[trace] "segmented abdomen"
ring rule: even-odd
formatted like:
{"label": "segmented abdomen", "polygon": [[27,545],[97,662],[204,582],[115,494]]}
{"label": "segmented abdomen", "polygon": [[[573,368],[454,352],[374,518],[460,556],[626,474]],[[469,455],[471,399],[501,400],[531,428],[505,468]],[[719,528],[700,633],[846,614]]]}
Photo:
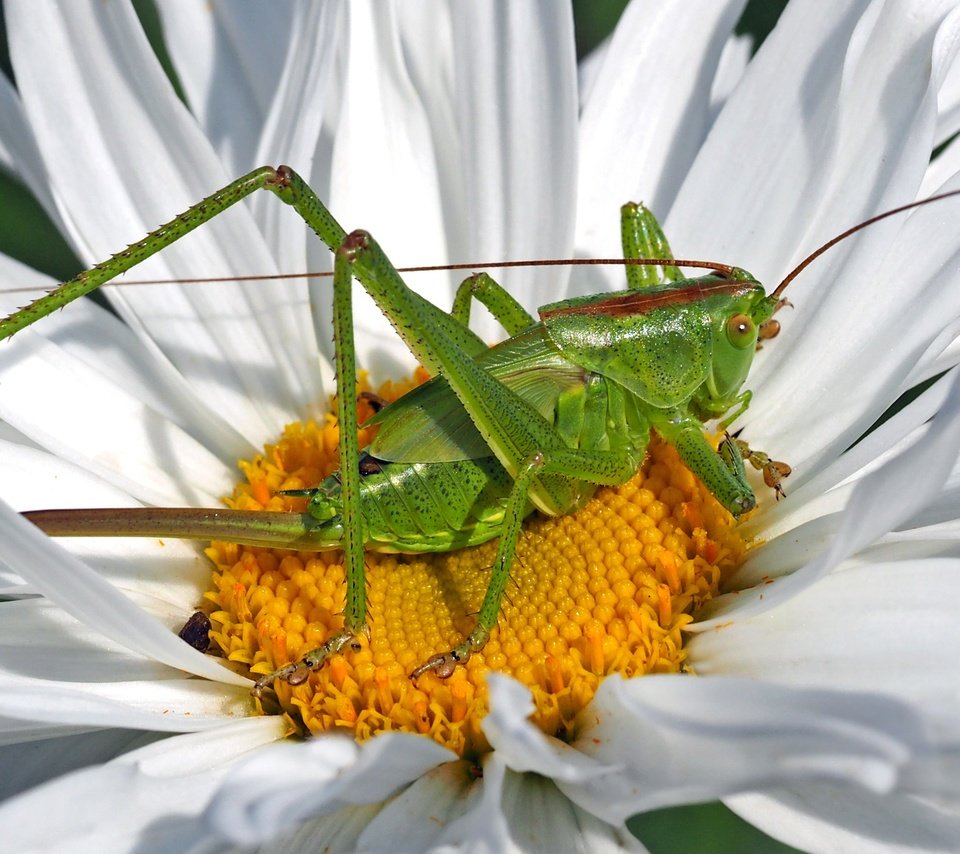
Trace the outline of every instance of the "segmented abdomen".
{"label": "segmented abdomen", "polygon": [[[431,552],[451,550],[481,543],[499,535],[505,500],[514,482],[494,457],[438,463],[387,463],[365,456],[361,460],[361,505],[364,522],[364,537],[368,549],[387,552]],[[334,474],[324,482],[311,500],[310,512],[320,519],[328,518],[315,533],[321,539],[328,533],[331,547],[339,542],[342,533],[340,481]]]}

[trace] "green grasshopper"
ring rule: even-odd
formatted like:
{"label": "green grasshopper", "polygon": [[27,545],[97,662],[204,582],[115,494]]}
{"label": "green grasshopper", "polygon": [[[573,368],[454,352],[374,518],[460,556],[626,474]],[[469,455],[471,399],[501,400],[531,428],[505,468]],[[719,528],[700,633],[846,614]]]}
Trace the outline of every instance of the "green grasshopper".
{"label": "green grasshopper", "polygon": [[[52,536],[135,535],[224,540],[253,545],[304,550],[343,549],[347,588],[343,627],[318,648],[259,680],[253,690],[257,697],[278,678],[296,686],[366,631],[365,550],[412,553],[453,550],[500,538],[487,590],[473,629],[460,644],[429,659],[411,674],[414,679],[429,671],[445,678],[485,644],[496,624],[523,520],[535,509],[552,516],[569,513],[583,505],[599,485],[623,483],[633,476],[643,461],[651,430],[668,442],[725,508],[738,517],[757,504],[745,473],[745,460],[763,471],[765,482],[780,495],[789,467],[727,436],[716,452],[704,436],[703,422],[721,418],[722,430],[747,409],[752,394],[743,388],[759,341],[776,336],[783,291],[798,271],[838,240],[911,204],[862,223],[814,252],[768,296],[760,283],[740,267],[675,259],[654,216],[633,202],[620,211],[627,290],[569,299],[541,307],[538,322],[487,274],[472,275],[460,286],[449,314],[410,290],[372,237],[362,230],[347,235],[312,190],[291,168],[262,167],[230,184],[139,241],[0,322],[0,340],[105,283],[259,189],[268,189],[294,209],[335,254],[333,287],[337,413],[341,427],[340,470],[311,491],[307,513],[257,513],[223,510],[120,510],[42,511],[24,514]],[[351,279],[359,280],[433,379],[383,409],[370,420],[381,427],[374,442],[362,452],[358,449]],[[491,349],[467,328],[473,299],[482,302],[511,337]],[[699,278],[683,279],[679,266],[707,268],[712,272]]]}

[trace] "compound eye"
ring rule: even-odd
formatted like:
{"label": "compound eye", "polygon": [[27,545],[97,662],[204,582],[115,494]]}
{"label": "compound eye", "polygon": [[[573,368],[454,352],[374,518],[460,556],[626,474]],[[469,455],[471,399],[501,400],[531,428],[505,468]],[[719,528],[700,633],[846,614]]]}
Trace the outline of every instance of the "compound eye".
{"label": "compound eye", "polygon": [[740,313],[732,316],[727,320],[726,329],[728,339],[733,346],[739,349],[743,349],[752,346],[756,340],[756,327],[751,317],[745,314]]}

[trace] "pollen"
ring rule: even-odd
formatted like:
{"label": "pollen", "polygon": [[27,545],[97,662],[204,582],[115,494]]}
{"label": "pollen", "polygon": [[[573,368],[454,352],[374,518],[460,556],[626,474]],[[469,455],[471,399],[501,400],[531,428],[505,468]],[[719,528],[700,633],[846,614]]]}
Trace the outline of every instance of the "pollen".
{"label": "pollen", "polygon": [[[488,708],[487,672],[505,672],[530,688],[536,706],[532,721],[548,734],[567,740],[575,735],[575,719],[609,673],[632,677],[685,670],[684,628],[743,558],[747,547],[731,518],[665,443],[653,436],[645,463],[634,478],[617,488],[600,488],[580,511],[551,519],[536,514],[526,521],[498,624],[486,646],[446,680],[428,672],[413,682],[408,674],[435,654],[453,648],[472,628],[489,579],[497,541],[470,549],[430,555],[366,554],[369,638],[331,660],[296,687],[276,679],[276,693],[256,702],[262,712],[284,714],[303,735],[345,730],[361,741],[387,730],[420,733],[472,760],[490,749],[480,725]],[[343,625],[345,582],[341,551],[302,552],[265,549],[215,542],[205,551],[216,567],[203,605],[212,620],[211,648],[258,678],[314,649]],[[334,416],[323,421],[289,424],[280,440],[240,467],[245,478],[226,503],[239,509],[304,510],[305,499],[279,495],[279,491],[310,488],[336,470],[339,433]],[[421,374],[408,384],[389,385],[357,399],[360,422],[372,414],[371,402],[394,399],[426,376]],[[361,446],[373,439],[370,428],[361,430]]]}

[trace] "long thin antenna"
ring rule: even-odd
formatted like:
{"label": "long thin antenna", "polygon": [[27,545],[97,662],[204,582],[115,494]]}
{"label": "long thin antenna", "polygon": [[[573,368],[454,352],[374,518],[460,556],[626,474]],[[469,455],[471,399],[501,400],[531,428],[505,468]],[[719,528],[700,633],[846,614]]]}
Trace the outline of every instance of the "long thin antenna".
{"label": "long thin antenna", "polygon": [[[736,268],[719,262],[696,260],[649,258],[624,259],[620,258],[555,258],[550,259],[524,260],[416,266],[395,268],[401,273],[434,272],[465,270],[474,271],[488,269],[551,266],[670,266],[708,269],[730,277]],[[236,283],[243,282],[322,278],[332,277],[331,271],[301,273],[259,274],[213,277],[176,278],[166,279],[117,279],[110,282],[104,286],[144,286],[178,284]],[[4,289],[3,293],[35,292],[37,287]]]}
{"label": "long thin antenna", "polygon": [[770,297],[778,297],[795,278],[811,263],[835,245],[857,232],[886,218],[923,205],[955,196],[960,195],[960,190],[954,190],[909,203],[876,215],[848,229],[829,240],[809,255],[802,261],[783,279],[772,293]]}

